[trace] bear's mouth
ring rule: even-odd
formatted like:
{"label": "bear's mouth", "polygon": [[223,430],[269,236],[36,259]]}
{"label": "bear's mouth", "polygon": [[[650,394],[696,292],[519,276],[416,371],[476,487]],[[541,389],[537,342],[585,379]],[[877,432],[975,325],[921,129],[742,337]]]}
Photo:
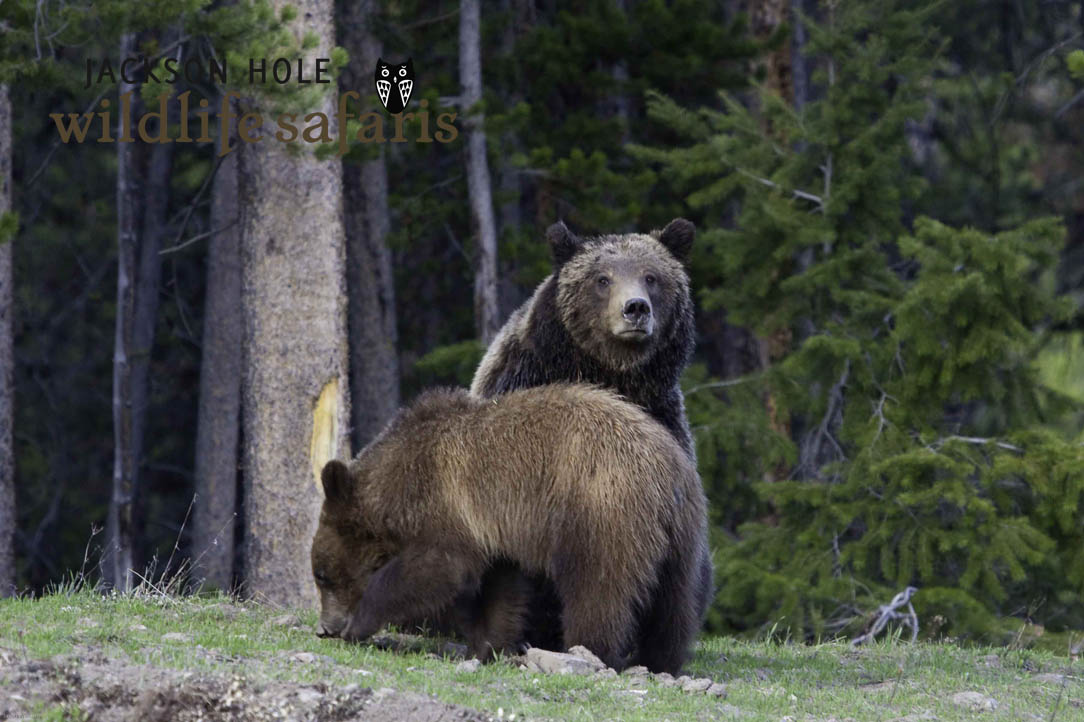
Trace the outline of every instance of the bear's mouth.
{"label": "bear's mouth", "polygon": [[637,327],[627,328],[618,331],[616,335],[620,338],[632,340],[643,340],[651,335],[650,331],[647,328]]}

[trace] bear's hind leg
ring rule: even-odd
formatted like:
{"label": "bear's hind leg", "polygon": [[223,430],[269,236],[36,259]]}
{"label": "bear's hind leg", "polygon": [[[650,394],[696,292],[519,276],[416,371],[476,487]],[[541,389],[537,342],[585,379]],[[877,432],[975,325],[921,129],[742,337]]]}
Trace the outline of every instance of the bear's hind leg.
{"label": "bear's hind leg", "polygon": [[641,616],[636,663],[647,667],[652,672],[664,672],[677,675],[686,660],[701,624],[711,586],[711,567],[710,556],[705,545],[690,557],[678,556],[672,548],[670,555],[660,564],[657,583],[651,604]]}
{"label": "bear's hind leg", "polygon": [[583,581],[605,579],[605,575],[585,576],[575,585],[566,580],[556,583],[563,607],[563,635],[565,644],[569,647],[580,645],[586,647],[610,667],[620,671],[627,665],[629,645],[631,641],[634,622],[632,593],[622,589],[600,589]]}

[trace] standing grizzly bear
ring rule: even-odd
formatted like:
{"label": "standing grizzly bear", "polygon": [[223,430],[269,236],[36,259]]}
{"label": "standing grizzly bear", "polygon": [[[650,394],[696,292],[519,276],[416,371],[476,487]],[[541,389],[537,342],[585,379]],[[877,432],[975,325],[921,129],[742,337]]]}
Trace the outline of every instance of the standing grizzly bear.
{"label": "standing grizzly bear", "polygon": [[675,218],[661,232],[581,238],[573,235],[562,222],[551,226],[547,232],[555,267],[526,303],[514,312],[490,345],[473,379],[471,393],[484,397],[555,382],[585,382],[609,388],[642,407],[668,429],[692,458],[693,446],[678,380],[689,361],[696,341],[688,277],[683,266],[693,243],[695,229],[690,221]]}
{"label": "standing grizzly bear", "polygon": [[[384,625],[440,613],[460,599],[477,597],[485,570],[498,558],[551,579],[563,608],[562,631],[566,645],[585,645],[613,668],[640,663],[655,671],[678,672],[702,622],[697,590],[701,566],[707,555],[706,501],[692,461],[667,431],[637,407],[602,389],[561,384],[514,392],[486,402],[463,391],[430,391],[403,412],[352,462],[329,461],[322,473],[325,499],[312,549],[313,574],[321,596],[320,635],[356,640],[367,638]],[[479,654],[515,643],[522,620],[511,619],[503,630],[465,630]]]}
{"label": "standing grizzly bear", "polygon": [[[667,428],[694,462],[695,453],[678,380],[694,352],[695,331],[688,277],[684,267],[694,240],[695,226],[680,217],[670,222],[661,232],[580,238],[559,222],[547,230],[555,271],[540,284],[530,299],[512,314],[488,349],[473,378],[471,393],[486,398],[518,389],[560,382],[585,382],[612,389],[647,412]],[[531,588],[527,642],[547,648],[561,647],[559,609],[549,579],[536,575],[528,581]],[[498,617],[504,605],[521,607],[524,580],[516,578],[510,563],[502,559],[486,574],[484,602]],[[699,611],[705,610],[712,593],[711,561],[705,556],[700,572]]]}

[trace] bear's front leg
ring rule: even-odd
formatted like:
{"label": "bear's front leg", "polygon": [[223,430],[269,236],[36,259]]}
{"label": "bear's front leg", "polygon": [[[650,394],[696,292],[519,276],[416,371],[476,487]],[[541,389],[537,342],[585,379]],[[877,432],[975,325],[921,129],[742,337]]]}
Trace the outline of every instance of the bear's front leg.
{"label": "bear's front leg", "polygon": [[358,641],[368,638],[386,624],[402,623],[437,613],[449,606],[461,592],[477,590],[484,561],[476,555],[457,550],[453,547],[420,546],[406,548],[373,574],[351,619],[341,636],[346,641]]}

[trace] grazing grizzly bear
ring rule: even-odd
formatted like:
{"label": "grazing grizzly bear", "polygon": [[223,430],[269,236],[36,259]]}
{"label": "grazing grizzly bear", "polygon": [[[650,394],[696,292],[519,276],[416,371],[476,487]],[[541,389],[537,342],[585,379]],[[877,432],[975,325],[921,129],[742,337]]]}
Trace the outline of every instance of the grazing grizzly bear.
{"label": "grazing grizzly bear", "polygon": [[661,232],[579,238],[560,222],[547,230],[555,268],[524,305],[514,312],[490,345],[474,376],[470,392],[486,398],[517,389],[559,382],[584,382],[609,388],[642,407],[667,428],[692,457],[693,447],[678,378],[689,362],[696,340],[688,278],[683,265],[691,248],[696,230],[690,221],[675,218]]}
{"label": "grazing grizzly bear", "polygon": [[[615,669],[634,663],[673,673],[681,667],[703,619],[697,584],[707,551],[706,501],[692,462],[668,432],[637,407],[604,390],[585,386],[558,384],[510,393],[489,401],[452,389],[429,392],[393,419],[390,426],[349,464],[331,460],[322,472],[325,499],[312,549],[313,574],[321,594],[320,635],[356,640],[367,638],[384,625],[439,614],[464,599],[478,599],[484,571],[496,560],[507,560],[521,570],[550,578],[563,609],[562,632],[566,646],[584,645]],[[503,617],[495,629],[488,619],[464,630],[479,655],[516,643],[522,623],[502,600]]]}

